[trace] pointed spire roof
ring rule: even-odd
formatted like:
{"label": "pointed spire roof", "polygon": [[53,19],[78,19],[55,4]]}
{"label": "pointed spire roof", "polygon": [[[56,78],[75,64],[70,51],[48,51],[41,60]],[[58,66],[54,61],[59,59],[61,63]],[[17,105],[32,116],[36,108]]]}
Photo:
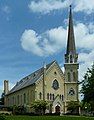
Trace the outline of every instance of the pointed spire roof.
{"label": "pointed spire roof", "polygon": [[74,35],[73,22],[72,18],[72,14],[71,5],[70,6],[69,19],[69,25],[68,30],[68,34],[67,47],[66,54],[76,54],[75,40]]}

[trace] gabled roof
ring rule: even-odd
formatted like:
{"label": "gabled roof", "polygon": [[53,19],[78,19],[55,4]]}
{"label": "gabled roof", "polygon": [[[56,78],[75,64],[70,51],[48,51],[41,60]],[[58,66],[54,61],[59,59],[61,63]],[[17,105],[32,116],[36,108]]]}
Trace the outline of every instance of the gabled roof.
{"label": "gabled roof", "polygon": [[[22,79],[18,82],[17,83],[8,93],[7,95],[15,92],[22,89],[31,85],[33,85],[37,82],[35,81],[38,81],[43,74],[44,68],[43,66],[42,68],[41,68],[34,72]],[[57,61],[54,61],[46,65],[46,70],[50,68],[50,66],[56,62]]]}

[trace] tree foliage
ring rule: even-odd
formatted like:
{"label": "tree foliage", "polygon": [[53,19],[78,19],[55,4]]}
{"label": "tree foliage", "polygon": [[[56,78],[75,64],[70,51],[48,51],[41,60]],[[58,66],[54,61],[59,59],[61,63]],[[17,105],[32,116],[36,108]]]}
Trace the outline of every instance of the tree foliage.
{"label": "tree foliage", "polygon": [[0,115],[0,120],[6,120],[5,116],[4,115]]}
{"label": "tree foliage", "polygon": [[4,105],[4,96],[5,96],[3,92],[0,99],[0,105]]}
{"label": "tree foliage", "polygon": [[82,82],[82,87],[81,92],[84,96],[83,101],[84,104],[83,105],[87,104],[90,106],[88,107],[92,109],[90,110],[94,110],[94,65],[93,63],[91,70],[89,67],[88,69],[84,76],[84,78]]}
{"label": "tree foliage", "polygon": [[47,106],[48,104],[48,102],[43,100],[37,100],[36,102],[35,100],[31,106],[33,109],[34,107],[35,112],[39,114],[44,114]]}
{"label": "tree foliage", "polygon": [[67,106],[67,110],[71,111],[71,113],[78,113],[78,112],[80,105],[78,101],[70,101]]}

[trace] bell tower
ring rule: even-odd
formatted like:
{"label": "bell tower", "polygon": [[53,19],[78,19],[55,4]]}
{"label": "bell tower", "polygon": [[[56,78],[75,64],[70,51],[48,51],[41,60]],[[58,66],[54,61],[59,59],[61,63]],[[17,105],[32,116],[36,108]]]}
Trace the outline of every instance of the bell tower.
{"label": "bell tower", "polygon": [[67,46],[65,57],[65,62],[64,66],[65,70],[65,114],[67,111],[67,106],[68,102],[73,101],[78,101],[78,71],[79,67],[78,60],[78,55],[76,51],[75,41],[74,32],[73,26],[72,13],[71,6],[70,4],[69,19],[68,33]]}

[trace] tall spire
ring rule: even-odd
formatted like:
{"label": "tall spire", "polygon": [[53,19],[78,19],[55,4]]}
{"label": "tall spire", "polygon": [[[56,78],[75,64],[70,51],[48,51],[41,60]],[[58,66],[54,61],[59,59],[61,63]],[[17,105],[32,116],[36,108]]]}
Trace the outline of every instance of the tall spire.
{"label": "tall spire", "polygon": [[78,58],[78,54],[76,52],[75,42],[74,33],[73,24],[72,15],[71,4],[70,6],[69,19],[68,33],[67,47],[65,57],[65,62],[68,63],[76,63]]}
{"label": "tall spire", "polygon": [[71,6],[70,4],[70,9],[69,18],[69,22],[68,35],[67,48],[66,54],[76,54],[75,42],[74,33],[73,25],[72,14]]}

